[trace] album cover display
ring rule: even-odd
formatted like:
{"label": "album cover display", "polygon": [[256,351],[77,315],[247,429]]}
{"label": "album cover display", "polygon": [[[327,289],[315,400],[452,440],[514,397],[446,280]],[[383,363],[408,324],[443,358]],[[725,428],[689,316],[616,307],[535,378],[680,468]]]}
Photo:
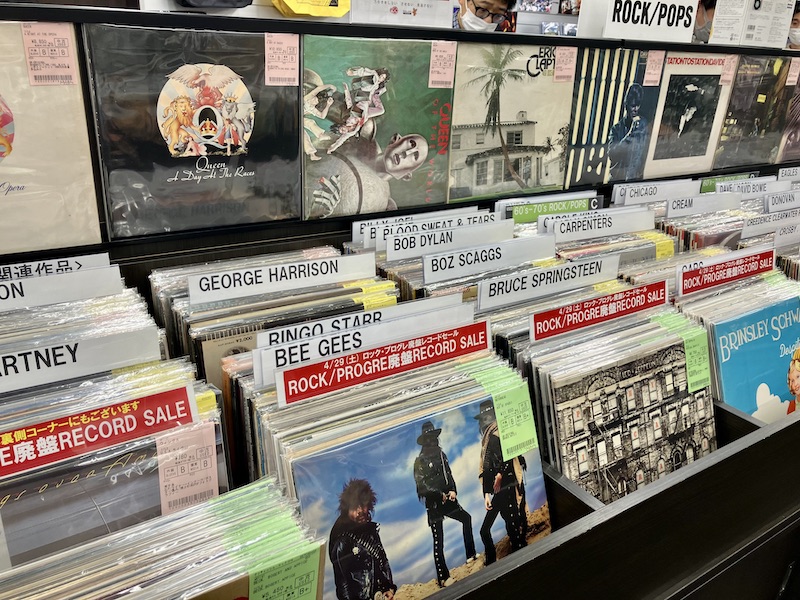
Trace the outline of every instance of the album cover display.
{"label": "album cover display", "polygon": [[708,453],[716,447],[712,400],[708,386],[689,393],[687,377],[687,358],[683,340],[665,333],[664,338],[655,342],[645,343],[611,364],[599,364],[588,371],[552,376],[552,404],[559,457],[564,474],[603,502],[608,503],[659,478]]}
{"label": "album cover display", "polygon": [[[319,534],[329,537],[328,555],[325,566],[324,598],[333,600],[358,586],[352,573],[360,573],[359,562],[348,558],[348,549],[354,545],[381,556],[382,569],[376,570],[374,586],[378,591],[394,588],[399,596],[416,592],[418,598],[434,592],[451,577],[458,579],[482,567],[484,544],[509,545],[508,535],[523,545],[549,532],[548,510],[538,450],[509,459],[499,493],[489,494],[497,507],[488,513],[484,493],[487,484],[479,478],[499,447],[499,437],[482,426],[481,416],[493,411],[491,395],[437,413],[399,424],[348,443],[334,443],[330,449],[292,460],[292,471],[304,521]],[[354,520],[341,510],[351,496],[358,498],[360,493],[372,498],[373,510],[370,519]],[[441,562],[434,548],[432,533],[444,537]],[[500,507],[507,501],[515,506],[514,512]],[[435,492],[440,488],[450,490],[445,494]]]}
{"label": "album cover display", "polygon": [[[52,24],[0,22],[0,204],[4,217],[0,223],[0,253],[16,253],[101,243],[100,227],[81,77],[77,68],[73,68],[70,75],[43,75],[37,56],[39,52],[61,52],[65,63],[76,64],[78,52],[73,24]],[[25,40],[31,28],[53,29],[52,47],[26,47]]]}
{"label": "album cover display", "polygon": [[[119,445],[0,482],[0,498],[7,498],[0,509],[4,532],[0,554],[8,557],[8,562],[0,561],[0,571],[74,547],[100,537],[161,516],[163,504],[159,479],[159,462],[166,458],[158,452],[154,438],[143,439]],[[183,507],[189,507],[228,490],[224,450],[218,433],[216,449],[187,447],[186,453],[206,452],[216,467],[219,486],[216,490],[202,488],[202,495],[187,494]],[[191,430],[195,425],[173,430],[173,434]],[[201,483],[199,475],[193,478],[194,485]]]}
{"label": "album cover display", "polygon": [[727,58],[723,55],[669,52],[665,61],[655,118],[656,128],[650,140],[643,177],[649,178],[709,171],[713,165],[715,152],[724,121],[732,86],[722,78]]}
{"label": "album cover display", "polygon": [[795,86],[787,86],[787,77],[791,60],[787,57],[741,56],[733,85],[714,160],[714,169],[738,166],[776,162],[786,120],[787,109]]}
{"label": "album cover display", "polygon": [[570,105],[574,83],[555,81],[555,46],[541,46],[462,43],[458,46],[450,143],[450,178],[449,201],[495,197],[502,194],[561,190],[564,179],[566,144],[570,121]]}
{"label": "album cover display", "polygon": [[565,187],[600,184],[609,182],[642,179],[645,153],[651,137],[658,93],[658,74],[646,78],[648,52],[635,50],[579,48],[572,106],[572,122],[567,134],[566,169]]}
{"label": "album cover display", "polygon": [[440,67],[443,53],[455,53],[455,43],[406,40],[387,40],[327,37],[308,35],[304,37],[303,103],[304,217],[312,219],[446,203],[452,80]]}
{"label": "album cover display", "polygon": [[785,108],[786,112],[786,120],[779,151],[778,162],[791,162],[800,160],[800,86],[795,85],[792,95],[788,103],[788,108]]}
{"label": "album cover display", "polygon": [[772,422],[795,411],[797,398],[800,394],[800,353],[796,350],[800,337],[800,299],[795,296],[713,324],[712,331],[719,382],[720,400],[725,402],[765,422]]}
{"label": "album cover display", "polygon": [[296,85],[266,85],[265,34],[140,28],[92,24],[85,27],[100,150],[107,215],[112,237],[125,237],[300,217],[299,90]]}

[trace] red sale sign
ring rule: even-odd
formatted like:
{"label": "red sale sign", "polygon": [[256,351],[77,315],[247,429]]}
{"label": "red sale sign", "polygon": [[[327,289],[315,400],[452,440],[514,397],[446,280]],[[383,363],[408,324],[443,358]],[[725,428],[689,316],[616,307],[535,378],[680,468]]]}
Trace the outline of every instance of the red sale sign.
{"label": "red sale sign", "polygon": [[537,341],[642,311],[667,304],[668,300],[667,281],[663,281],[656,283],[648,284],[557,308],[531,314],[530,335],[531,341]]}
{"label": "red sale sign", "polygon": [[421,336],[282,371],[276,372],[276,382],[279,404],[283,406],[319,395],[397,374],[482,350],[491,350],[491,332],[487,320],[473,324]]}
{"label": "red sale sign", "polygon": [[775,253],[773,249],[755,251],[731,253],[731,257],[712,264],[707,264],[691,270],[677,272],[677,289],[679,295],[705,290],[717,286],[740,280],[773,270],[775,263]]}
{"label": "red sale sign", "polygon": [[125,442],[145,437],[196,421],[197,413],[192,385],[118,403],[0,432],[0,479]]}

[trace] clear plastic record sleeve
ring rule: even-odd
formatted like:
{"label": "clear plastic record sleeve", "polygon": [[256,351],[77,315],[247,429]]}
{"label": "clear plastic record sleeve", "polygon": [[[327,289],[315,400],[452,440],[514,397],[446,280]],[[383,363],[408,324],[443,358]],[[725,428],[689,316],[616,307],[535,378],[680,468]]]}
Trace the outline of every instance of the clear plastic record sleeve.
{"label": "clear plastic record sleeve", "polygon": [[108,25],[86,25],[84,29],[92,76],[93,101],[97,120],[107,216],[112,237],[125,237],[300,217],[299,140],[299,87],[265,85],[265,34],[140,28]]}
{"label": "clear plastic record sleeve", "polygon": [[455,44],[451,42],[343,38],[306,35],[303,41],[304,66],[303,79],[304,218],[319,218],[367,213],[443,203],[447,201],[450,119],[452,100],[452,73],[448,78],[445,67],[436,70],[437,60],[450,65],[455,59]]}
{"label": "clear plastic record sleeve", "polygon": [[[569,129],[573,81],[557,81],[555,74],[555,46],[512,45],[461,43],[458,47],[454,92],[453,127],[450,143],[450,178],[449,201],[497,196],[503,194],[557,190],[563,187],[566,162],[566,142]],[[496,102],[494,83],[502,72],[505,82],[498,90],[499,106]],[[490,118],[497,120],[496,126],[485,126]]]}
{"label": "clear plastic record sleeve", "polygon": [[[78,55],[73,24],[0,22],[0,205],[4,216],[0,225],[0,253],[26,252],[100,243],[101,237],[81,76],[77,65]],[[62,76],[41,70],[39,53],[52,51],[46,46],[26,47],[26,42],[51,45],[68,66],[61,70]],[[45,31],[55,33],[49,38]]]}
{"label": "clear plastic record sleeve", "polygon": [[[0,567],[14,567],[160,516],[163,504],[159,479],[159,464],[178,457],[160,453],[154,438],[143,438],[38,470],[16,478],[0,481],[0,516],[3,532],[0,554],[8,557],[8,563]],[[181,506],[188,507],[206,497],[215,497],[228,489],[223,446],[220,438],[208,457],[219,483],[215,488],[203,487],[201,494],[191,495]],[[199,451],[205,452],[209,449],[189,445],[179,451],[193,456]],[[197,428],[196,424],[172,431],[170,436]],[[198,483],[201,475],[198,471],[190,481]]]}
{"label": "clear plastic record sleeve", "polygon": [[[319,532],[329,537],[329,555],[326,567],[325,598],[335,598],[342,585],[339,573],[341,534],[347,530],[345,515],[338,515],[336,499],[341,490],[356,478],[367,483],[378,497],[372,520],[379,524],[380,539],[391,568],[391,576],[399,594],[413,586],[420,586],[420,594],[426,595],[438,589],[430,523],[436,523],[434,502],[427,494],[425,485],[437,486],[425,477],[426,456],[422,455],[421,444],[427,430],[440,437],[435,459],[448,463],[457,491],[453,506],[441,509],[461,521],[443,546],[449,576],[459,579],[471,574],[469,558],[481,549],[482,543],[491,544],[490,552],[502,556],[500,549],[511,543],[528,544],[549,532],[549,517],[537,450],[509,460],[509,468],[519,472],[515,480],[507,472],[493,502],[500,503],[504,493],[518,504],[515,513],[506,513],[505,518],[489,519],[480,477],[482,461],[491,451],[482,447],[481,428],[476,416],[488,410],[493,398],[478,386],[475,395],[466,392],[460,402],[456,394],[438,410],[433,403],[428,412],[413,410],[401,417],[387,418],[382,429],[378,425],[360,434],[354,426],[345,438],[322,442],[316,451],[290,456],[293,481],[297,488],[302,513]],[[400,464],[402,469],[386,468],[386,464]],[[501,540],[508,534],[516,541]],[[450,528],[450,519],[444,519],[444,525]],[[490,440],[492,433],[485,433],[484,438]],[[482,526],[486,531],[477,535]]]}
{"label": "clear plastic record sleeve", "polygon": [[734,81],[714,160],[714,169],[776,162],[786,121],[787,110],[795,88],[786,84],[791,61],[791,57],[741,56]]}

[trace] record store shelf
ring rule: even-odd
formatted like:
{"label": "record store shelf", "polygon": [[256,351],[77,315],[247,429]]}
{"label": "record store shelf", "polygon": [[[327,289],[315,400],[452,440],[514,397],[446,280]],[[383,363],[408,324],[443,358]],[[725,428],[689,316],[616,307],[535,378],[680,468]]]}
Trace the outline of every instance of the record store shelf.
{"label": "record store shelf", "polygon": [[495,598],[499,591],[504,598],[549,599],[592,598],[596,599],[635,600],[658,598],[705,600],[774,600],[787,566],[796,556],[800,515],[800,479],[793,455],[800,437],[800,415],[795,414],[778,423],[761,426],[720,404],[716,409],[719,441],[726,446],[610,505],[603,505],[551,471],[545,471],[555,533],[437,594],[439,600]]}
{"label": "record store shelf", "polygon": [[[609,505],[604,505],[551,469],[545,471],[554,534],[435,594],[437,600],[488,598],[634,600],[658,598],[772,600],[776,595],[788,563],[800,554],[800,470],[794,460],[800,446],[800,412],[769,426],[723,406],[716,406],[719,450]],[[271,223],[217,231],[188,232],[142,239],[109,241],[81,252],[107,251],[129,283],[148,295],[147,277],[153,268],[331,243],[338,245],[349,238],[351,217],[327,221]],[[112,23],[154,27],[174,27],[244,31],[264,31],[389,38],[476,40],[475,36],[456,31],[417,30],[372,26],[353,26],[285,20],[242,19],[191,14],[167,14],[9,3],[0,4],[0,20]],[[538,43],[601,47],[631,47],[692,50],[698,47],[600,40],[582,40],[506,34],[482,34],[479,41],[495,43]],[[790,55],[778,49],[702,47],[702,52]],[[35,255],[52,257],[75,254],[69,249]],[[752,166],[772,174],[777,167]],[[713,172],[718,176],[741,168]]]}

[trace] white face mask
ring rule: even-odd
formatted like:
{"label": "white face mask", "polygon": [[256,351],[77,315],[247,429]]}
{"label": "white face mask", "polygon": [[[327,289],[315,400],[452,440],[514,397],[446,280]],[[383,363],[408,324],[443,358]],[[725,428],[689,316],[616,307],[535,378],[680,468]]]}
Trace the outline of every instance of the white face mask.
{"label": "white face mask", "polygon": [[488,32],[493,31],[497,28],[497,24],[490,22],[488,23],[479,18],[468,9],[464,9],[461,14],[461,22],[464,30],[477,31],[484,31]]}
{"label": "white face mask", "polygon": [[712,25],[711,21],[707,21],[702,27],[695,29],[694,34],[695,39],[703,43],[707,43],[709,42]]}
{"label": "white face mask", "polygon": [[790,28],[788,38],[791,44],[800,46],[800,28]]}

